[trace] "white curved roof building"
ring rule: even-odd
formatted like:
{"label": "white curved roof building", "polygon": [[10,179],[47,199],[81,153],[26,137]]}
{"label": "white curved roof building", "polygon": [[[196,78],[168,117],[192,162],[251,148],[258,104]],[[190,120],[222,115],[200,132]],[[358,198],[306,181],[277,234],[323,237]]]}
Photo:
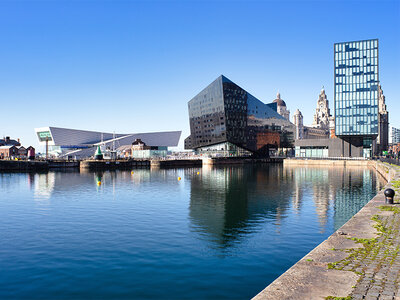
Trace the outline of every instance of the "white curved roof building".
{"label": "white curved roof building", "polygon": [[46,145],[46,140],[49,147],[49,153],[56,156],[67,156],[71,155],[75,157],[80,158],[92,156],[97,145],[103,145],[111,149],[113,146],[116,149],[122,146],[130,145],[137,139],[141,139],[147,146],[163,148],[172,147],[176,147],[179,142],[181,131],[156,132],[144,133],[118,134],[63,128],[53,127],[34,128],[40,144],[41,145]]}

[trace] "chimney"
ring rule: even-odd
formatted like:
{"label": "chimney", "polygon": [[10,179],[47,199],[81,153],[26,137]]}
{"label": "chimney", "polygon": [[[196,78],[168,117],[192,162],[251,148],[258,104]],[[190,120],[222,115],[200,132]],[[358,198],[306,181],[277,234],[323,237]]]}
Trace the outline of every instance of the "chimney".
{"label": "chimney", "polygon": [[7,136],[5,138],[5,143],[8,144],[10,140],[10,138],[11,137]]}

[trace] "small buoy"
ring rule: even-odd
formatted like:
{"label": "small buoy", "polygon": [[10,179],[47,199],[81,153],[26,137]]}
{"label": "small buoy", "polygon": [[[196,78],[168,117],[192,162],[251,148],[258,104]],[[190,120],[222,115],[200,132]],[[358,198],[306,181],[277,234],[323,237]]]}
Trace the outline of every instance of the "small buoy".
{"label": "small buoy", "polygon": [[181,177],[178,177],[179,182],[181,179]]}
{"label": "small buoy", "polygon": [[201,174],[199,173],[201,172],[197,172],[197,175]]}
{"label": "small buoy", "polygon": [[101,181],[98,181],[97,184],[99,187],[101,185]]}

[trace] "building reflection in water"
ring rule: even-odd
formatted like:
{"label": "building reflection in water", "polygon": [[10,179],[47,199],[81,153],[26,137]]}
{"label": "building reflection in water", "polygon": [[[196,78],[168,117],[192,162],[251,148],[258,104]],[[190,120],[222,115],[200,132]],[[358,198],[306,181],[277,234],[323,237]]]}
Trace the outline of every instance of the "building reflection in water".
{"label": "building reflection in water", "polygon": [[259,229],[262,223],[271,222],[275,227],[275,231],[279,231],[280,224],[291,214],[290,210],[302,218],[303,205],[312,206],[316,216],[316,220],[320,233],[324,233],[328,228],[336,230],[341,226],[371,199],[377,188],[375,171],[370,169],[355,167],[291,167],[271,164],[262,166],[218,167],[203,167],[201,176],[196,176],[188,170],[186,176],[191,179],[189,214],[192,225],[192,230],[199,232],[203,238],[210,240],[219,247],[225,248],[241,241],[243,237]]}
{"label": "building reflection in water", "polygon": [[285,166],[285,171],[288,176],[292,176],[295,182],[296,192],[295,190],[296,199],[302,197],[307,192],[312,190],[312,196],[321,232],[324,232],[328,221],[330,210],[332,210],[334,231],[338,229],[350,218],[356,213],[371,199],[371,195],[375,193],[374,191],[380,189],[383,185],[383,178],[376,179],[376,172],[371,169],[356,166],[352,167],[326,166],[301,167],[289,166]]}
{"label": "building reflection in water", "polygon": [[[176,169],[160,169],[156,170],[138,169],[132,171],[82,172],[51,172],[43,174],[27,174],[28,187],[34,188],[35,201],[49,200],[54,193],[79,197],[80,193],[85,193],[90,196],[93,192],[113,194],[114,199],[119,188],[124,193],[132,189],[138,190],[145,185],[160,193],[161,200],[163,191],[173,192],[178,191],[188,195],[188,201],[190,229],[200,234],[200,238],[211,241],[212,247],[226,248],[242,241],[245,236],[260,230],[264,230],[268,226],[278,233],[282,224],[293,221],[293,215],[301,219],[314,212],[317,226],[322,234],[328,230],[337,229],[369,201],[371,197],[381,186],[381,181],[376,179],[375,171],[363,168],[319,167],[287,167],[277,164],[223,167],[212,167]],[[183,179],[178,181],[178,176]]]}
{"label": "building reflection in water", "polygon": [[53,193],[61,192],[67,192],[74,193],[78,191],[91,192],[95,190],[98,192],[111,191],[115,194],[117,186],[139,186],[143,184],[167,185],[170,187],[178,187],[180,183],[175,179],[180,176],[179,169],[166,169],[152,170],[145,168],[143,169],[136,169],[132,171],[90,171],[86,170],[63,172],[58,171],[39,174],[28,174],[27,182],[29,187],[34,189],[35,198],[39,200],[50,199]]}
{"label": "building reflection in water", "polygon": [[34,184],[34,197],[35,201],[41,201],[50,199],[53,190],[55,186],[55,181],[56,173],[45,173],[43,174],[35,174],[33,178],[31,173],[29,176],[30,180],[28,182],[29,185]]}
{"label": "building reflection in water", "polygon": [[290,206],[291,192],[282,192],[291,184],[282,174],[282,166],[276,165],[261,168],[254,166],[222,167],[203,167],[200,177],[193,174],[186,174],[191,180],[189,214],[193,230],[202,233],[203,237],[209,239],[222,248],[228,247],[241,240],[242,237],[255,231],[257,227],[265,218],[272,219],[278,226],[280,219],[286,216],[285,212]]}

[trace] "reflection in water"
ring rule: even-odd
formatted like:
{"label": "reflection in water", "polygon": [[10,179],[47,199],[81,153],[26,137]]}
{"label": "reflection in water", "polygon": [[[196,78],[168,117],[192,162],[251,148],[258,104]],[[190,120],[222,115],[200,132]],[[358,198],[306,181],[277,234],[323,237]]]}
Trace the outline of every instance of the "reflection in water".
{"label": "reflection in water", "polygon": [[341,168],[309,168],[285,166],[284,170],[285,172],[285,176],[292,178],[294,185],[294,201],[291,201],[296,204],[295,209],[299,212],[301,202],[311,194],[312,194],[312,198],[315,208],[315,212],[317,216],[320,229],[320,232],[323,233],[327,224],[329,208],[329,206],[335,196],[332,188],[331,181],[332,177],[341,176],[339,175],[345,171]]}
{"label": "reflection in water", "polygon": [[[364,205],[368,202],[371,194],[382,186],[381,181],[375,186],[375,172],[369,169],[354,167],[299,167],[276,165],[246,166],[222,167],[204,166],[199,174],[198,169],[184,169],[185,176],[190,182],[190,193],[189,214],[194,230],[202,233],[204,237],[223,247],[228,247],[245,235],[255,231],[259,223],[266,219],[273,220],[278,232],[281,220],[287,216],[287,210],[292,210],[298,215],[302,209],[302,203],[311,197],[313,202],[321,233],[325,232],[329,215],[333,214],[334,230],[338,229],[342,225]],[[43,174],[27,174],[28,187],[34,187],[35,201],[49,200],[53,192],[65,192],[69,190],[76,190],[83,186],[93,186],[99,193],[105,188],[112,188],[114,195],[116,185],[129,183],[139,186],[144,183],[158,182],[156,184],[179,185],[178,181],[167,179],[177,177],[177,169],[159,169],[155,170],[143,169],[124,172],[119,171],[93,172],[84,171],[78,172],[51,172]]]}
{"label": "reflection in water", "polygon": [[342,225],[372,198],[376,190],[381,188],[381,184],[375,185],[375,172],[370,169],[355,167],[297,167],[277,165],[266,165],[268,166],[213,167],[203,168],[201,176],[195,176],[188,171],[191,182],[189,213],[194,230],[203,233],[203,236],[223,248],[231,246],[234,242],[238,242],[244,235],[254,232],[259,224],[266,219],[272,219],[278,232],[282,220],[288,216],[288,210],[292,210],[298,215],[302,209],[302,203],[312,199],[321,234],[325,232],[328,226],[327,222],[331,213],[333,217],[333,226],[336,231]]}
{"label": "reflection in water", "polygon": [[330,207],[333,206],[333,211],[334,229],[336,230],[340,227],[352,216],[356,213],[371,199],[371,195],[382,188],[383,184],[382,180],[375,181],[376,172],[370,169],[357,167],[315,167],[309,168],[303,167],[285,166],[285,170],[290,174],[294,174],[294,178],[296,187],[296,194],[305,193],[307,188],[312,189],[313,199],[321,230],[323,233],[327,222]]}
{"label": "reflection in water", "polygon": [[378,187],[375,171],[368,169],[334,167],[330,168],[305,168],[269,164],[229,167],[215,167],[172,169],[136,169],[132,171],[83,172],[50,172],[46,174],[0,174],[0,229],[0,255],[0,283],[0,298],[31,298],[34,294],[46,299],[63,298],[121,298],[156,299],[167,298],[171,295],[180,299],[208,299],[234,298],[247,299],[253,296],[338,228],[374,196]]}
{"label": "reflection in water", "polygon": [[4,288],[0,288],[0,298],[31,298],[35,294],[45,299],[64,298],[121,298],[158,299],[171,297],[182,299],[247,299],[253,296],[344,223],[376,193],[376,176],[373,170],[354,168],[304,168],[269,164],[244,166],[173,169],[137,169],[130,171],[83,172],[50,172],[46,174],[0,174],[0,273],[0,280]]}
{"label": "reflection in water", "polygon": [[163,170],[136,169],[133,171],[99,171],[93,172],[85,170],[68,172],[50,172],[42,174],[28,174],[27,182],[29,187],[34,187],[34,192],[40,199],[50,198],[53,193],[60,192],[76,191],[82,189],[89,190],[92,186],[93,190],[101,191],[102,187],[115,189],[117,185],[124,185],[131,183],[136,186],[139,186],[144,183],[149,183],[153,182],[158,185],[179,185],[175,180],[166,180],[172,176],[178,177],[176,169]]}
{"label": "reflection in water", "polygon": [[236,167],[214,168],[216,167],[203,168],[201,176],[191,176],[190,205],[190,217],[195,229],[204,233],[214,242],[224,248],[229,246],[246,234],[252,233],[263,218],[273,218],[278,225],[288,208],[291,197],[290,193],[284,191],[283,186],[289,184],[282,175],[282,166],[272,166],[266,169],[249,166],[243,167]]}
{"label": "reflection in water", "polygon": [[32,180],[32,175],[30,174],[29,178],[31,178],[29,182],[34,182],[34,199],[38,201],[46,200],[50,199],[53,190],[55,186],[55,177],[56,177],[55,173],[46,173],[44,174],[36,174],[34,178]]}

